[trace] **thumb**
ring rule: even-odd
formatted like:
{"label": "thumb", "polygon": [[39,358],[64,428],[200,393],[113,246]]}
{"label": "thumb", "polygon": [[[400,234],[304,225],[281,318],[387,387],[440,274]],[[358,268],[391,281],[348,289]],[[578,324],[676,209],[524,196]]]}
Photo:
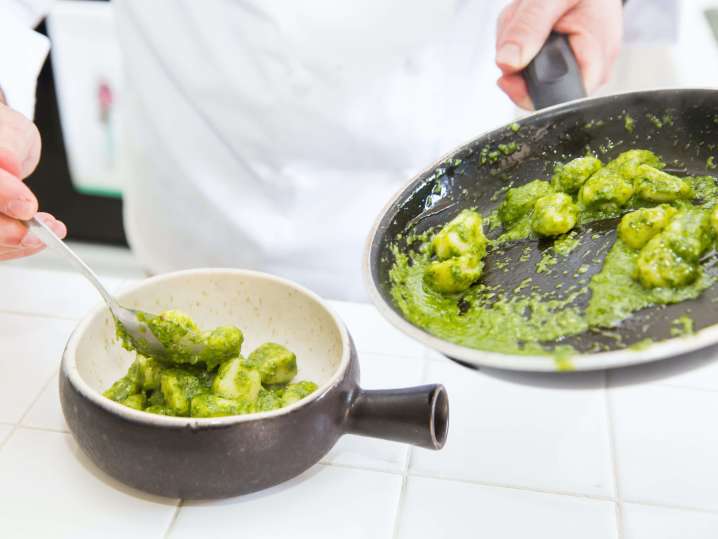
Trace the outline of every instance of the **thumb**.
{"label": "thumb", "polygon": [[504,74],[516,73],[526,67],[539,51],[545,42],[555,23],[579,1],[577,0],[553,0],[549,2],[542,0],[517,0],[511,16],[506,18],[498,29],[496,63]]}

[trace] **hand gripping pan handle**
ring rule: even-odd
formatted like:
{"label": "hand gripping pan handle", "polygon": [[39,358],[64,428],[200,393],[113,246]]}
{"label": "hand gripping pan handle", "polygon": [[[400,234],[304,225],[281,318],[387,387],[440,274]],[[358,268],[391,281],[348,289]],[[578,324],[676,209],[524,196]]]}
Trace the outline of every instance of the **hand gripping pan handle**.
{"label": "hand gripping pan handle", "polygon": [[570,46],[567,35],[552,32],[543,47],[522,73],[528,88],[528,92],[536,110],[581,98],[586,97],[586,93],[579,68],[574,54]]}

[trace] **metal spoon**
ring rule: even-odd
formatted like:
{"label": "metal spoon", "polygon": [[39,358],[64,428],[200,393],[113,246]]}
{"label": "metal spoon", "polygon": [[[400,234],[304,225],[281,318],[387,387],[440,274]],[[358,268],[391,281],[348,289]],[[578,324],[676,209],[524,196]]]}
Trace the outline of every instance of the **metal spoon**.
{"label": "metal spoon", "polygon": [[158,358],[165,357],[167,353],[164,347],[156,338],[145,321],[157,316],[145,312],[131,309],[121,306],[117,300],[107,290],[96,275],[84,261],[71,249],[43,222],[35,217],[25,223],[37,237],[41,239],[46,245],[56,247],[76,269],[88,279],[104,299],[115,321],[123,330],[133,346],[145,356]]}

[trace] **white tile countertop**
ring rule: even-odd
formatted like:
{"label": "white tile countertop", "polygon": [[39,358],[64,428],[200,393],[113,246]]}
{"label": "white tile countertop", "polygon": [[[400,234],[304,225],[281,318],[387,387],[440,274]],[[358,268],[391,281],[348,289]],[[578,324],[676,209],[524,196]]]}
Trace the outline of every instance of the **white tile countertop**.
{"label": "white tile countertop", "polygon": [[[370,305],[332,303],[350,329],[359,347],[363,386],[373,389],[441,381],[449,390],[451,417],[447,446],[440,453],[377,440],[346,435],[322,462],[286,484],[248,496],[212,502],[193,502],[149,496],[123,486],[97,469],[79,450],[61,417],[56,376],[63,346],[77,319],[98,301],[93,289],[74,274],[4,266],[0,270],[0,538],[195,538],[199,537],[429,539],[466,537],[580,539],[716,539],[718,531],[718,350],[711,350],[649,366],[577,375],[529,375],[489,370],[471,371],[427,350],[392,329]],[[122,286],[121,280],[105,279],[114,290]]]}

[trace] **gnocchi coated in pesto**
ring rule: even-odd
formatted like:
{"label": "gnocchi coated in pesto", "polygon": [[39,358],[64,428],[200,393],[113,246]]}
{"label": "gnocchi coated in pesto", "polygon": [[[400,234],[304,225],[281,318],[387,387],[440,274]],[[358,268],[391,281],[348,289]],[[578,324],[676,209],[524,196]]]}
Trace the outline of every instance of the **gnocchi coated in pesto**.
{"label": "gnocchi coated in pesto", "polygon": [[480,278],[483,268],[483,259],[486,255],[487,241],[483,231],[482,216],[473,210],[463,210],[459,215],[441,229],[433,238],[431,242],[431,248],[436,258],[429,266],[424,276],[425,282],[432,288],[441,293],[456,293],[467,289]]}
{"label": "gnocchi coated in pesto", "polygon": [[[125,348],[136,351],[136,358],[125,376],[114,383],[103,395],[130,408],[160,415],[186,417],[218,417],[268,411],[284,407],[300,400],[316,390],[318,385],[310,381],[293,382],[297,372],[297,363],[295,354],[283,346],[275,343],[264,343],[245,357],[241,353],[243,334],[239,328],[228,326],[202,332],[190,317],[180,311],[169,310],[146,322],[152,332],[170,353],[161,360],[145,356],[131,345],[118,328],[118,334]],[[194,354],[192,344],[204,344],[200,355]]]}
{"label": "gnocchi coated in pesto", "polygon": [[[481,214],[467,208],[441,229],[418,234],[402,234],[391,248],[394,259],[389,275],[393,302],[408,321],[436,336],[462,346],[493,352],[554,355],[564,369],[564,360],[576,353],[607,351],[623,347],[622,334],[610,332],[640,310],[693,300],[718,282],[716,239],[718,235],[718,179],[714,176],[679,176],[654,153],[644,149],[630,149],[603,163],[597,155],[587,155],[555,166],[549,178],[538,178],[522,185],[502,187],[487,199],[493,203],[502,193],[497,209],[485,216],[488,238],[480,225]],[[509,168],[499,172],[502,180],[513,181]],[[580,250],[565,264],[560,264],[579,246]],[[533,280],[532,272],[547,274]],[[492,272],[485,276],[485,264]]]}
{"label": "gnocchi coated in pesto", "polygon": [[[696,195],[689,181],[663,171],[664,164],[658,156],[648,150],[636,149],[624,152],[604,165],[597,157],[589,155],[556,166],[550,182],[537,179],[519,187],[509,189],[496,214],[505,231],[497,242],[527,238],[532,235],[539,237],[557,237],[565,235],[581,222],[622,215],[617,231],[618,238],[628,247],[639,252],[634,267],[635,279],[646,288],[674,288],[689,285],[700,275],[699,258],[709,249],[718,230],[718,205],[710,212],[689,202]],[[434,235],[431,244],[436,259],[426,267],[424,281],[437,292],[451,294],[464,292],[480,279],[488,242],[483,232],[480,214],[472,210],[465,210]]]}

